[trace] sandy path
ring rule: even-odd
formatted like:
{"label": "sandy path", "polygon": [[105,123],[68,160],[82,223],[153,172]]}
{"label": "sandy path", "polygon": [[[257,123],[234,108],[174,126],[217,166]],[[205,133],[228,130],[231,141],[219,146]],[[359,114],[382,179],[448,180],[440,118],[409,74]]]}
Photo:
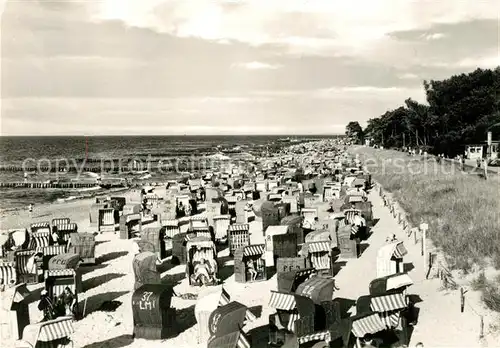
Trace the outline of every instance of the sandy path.
{"label": "sandy path", "polygon": [[415,284],[409,288],[409,294],[418,294],[423,301],[416,305],[420,310],[418,323],[411,337],[410,347],[421,341],[428,347],[500,347],[500,337],[487,336],[483,342],[479,342],[479,336],[480,320],[478,315],[472,311],[470,306],[475,309],[478,314],[484,314],[485,333],[489,332],[489,324],[498,323],[498,318],[489,311],[485,310],[481,302],[479,293],[471,290],[466,294],[468,304],[464,312],[460,314],[460,296],[459,290],[449,291],[440,291],[441,284],[438,279],[426,280],[420,244],[415,245],[413,239],[408,238],[398,223],[390,214],[388,208],[383,206],[383,201],[374,189],[369,195],[369,199],[373,204],[373,216],[380,219],[372,231],[373,233],[367,241],[369,245],[360,258],[355,260],[349,260],[336,277],[336,285],[341,289],[333,296],[349,298],[356,298],[369,293],[368,287],[371,280],[376,278],[376,258],[378,249],[385,244],[385,238],[394,233],[399,240],[403,240],[408,251],[408,255],[404,258],[404,263],[411,263],[414,267],[409,273]]}

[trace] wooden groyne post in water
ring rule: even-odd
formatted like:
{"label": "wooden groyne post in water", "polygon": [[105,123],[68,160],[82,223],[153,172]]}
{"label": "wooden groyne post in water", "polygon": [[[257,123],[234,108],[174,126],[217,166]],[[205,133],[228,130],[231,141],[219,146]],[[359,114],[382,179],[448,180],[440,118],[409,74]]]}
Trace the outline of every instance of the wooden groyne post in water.
{"label": "wooden groyne post in water", "polygon": [[61,188],[70,189],[87,188],[98,187],[98,185],[94,183],[54,183],[32,182],[0,182],[0,188],[18,188],[22,189],[25,188],[38,189]]}

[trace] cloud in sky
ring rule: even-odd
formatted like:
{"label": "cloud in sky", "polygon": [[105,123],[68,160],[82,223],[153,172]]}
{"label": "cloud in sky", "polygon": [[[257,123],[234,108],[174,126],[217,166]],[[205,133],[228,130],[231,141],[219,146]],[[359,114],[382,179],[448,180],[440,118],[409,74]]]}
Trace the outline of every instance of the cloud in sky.
{"label": "cloud in sky", "polygon": [[273,65],[261,62],[253,61],[254,62],[243,63],[233,64],[234,67],[238,67],[252,70],[267,69],[277,69],[281,67],[280,65]]}
{"label": "cloud in sky", "polygon": [[2,83],[1,134],[57,134],[210,133],[219,132],[258,133],[339,133],[350,120],[363,122],[400,105],[408,96],[424,102],[423,79],[439,79],[478,68],[498,67],[498,10],[494,1],[412,0],[345,1],[333,0],[250,0],[246,1],[178,0],[103,0],[99,1],[61,2],[9,1],[4,6],[1,27]]}

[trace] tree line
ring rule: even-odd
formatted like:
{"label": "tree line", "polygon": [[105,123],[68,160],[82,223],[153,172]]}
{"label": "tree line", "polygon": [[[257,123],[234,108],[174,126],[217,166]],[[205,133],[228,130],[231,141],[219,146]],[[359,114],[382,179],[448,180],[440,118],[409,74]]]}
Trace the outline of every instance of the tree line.
{"label": "tree line", "polygon": [[364,130],[357,121],[350,122],[346,127],[346,135],[358,143],[363,143],[365,139],[369,139],[371,143],[388,148],[400,148],[409,146],[413,148],[421,148],[425,151],[437,154],[443,153],[449,156],[453,156],[464,153],[464,145],[485,143],[488,130],[493,130],[493,139],[499,138],[499,132],[495,130],[500,122],[500,66],[493,70],[487,69],[479,69],[467,74],[454,75],[447,79],[440,81],[431,80],[422,82],[426,96],[427,104],[422,104],[409,98],[400,106],[378,117],[369,119],[367,126]]}

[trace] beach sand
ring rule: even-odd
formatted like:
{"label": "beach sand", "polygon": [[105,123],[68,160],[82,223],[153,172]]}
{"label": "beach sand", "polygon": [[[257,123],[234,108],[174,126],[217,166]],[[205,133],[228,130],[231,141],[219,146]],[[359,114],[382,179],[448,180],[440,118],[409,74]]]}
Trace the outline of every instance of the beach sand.
{"label": "beach sand", "polygon": [[[373,204],[374,217],[380,219],[372,231],[373,235],[366,241],[369,245],[358,260],[349,260],[336,277],[336,285],[339,289],[333,296],[355,299],[359,296],[368,294],[368,285],[376,276],[376,253],[384,243],[387,236],[394,233],[400,240],[404,240],[409,253],[405,259],[405,263],[413,263],[413,268],[409,273],[415,284],[409,288],[409,293],[418,295],[423,300],[416,305],[420,310],[419,320],[411,340],[411,347],[417,342],[422,342],[428,347],[500,347],[500,338],[489,335],[480,343],[479,338],[480,314],[484,314],[485,334],[491,324],[499,319],[483,308],[478,294],[470,290],[467,294],[468,306],[464,313],[460,313],[460,302],[459,291],[439,291],[439,280],[425,280],[423,259],[420,255],[420,247],[407,238],[402,229],[390,215],[377,193],[374,191],[368,195]],[[134,282],[132,266],[133,253],[132,240],[119,240],[119,233],[103,233],[96,236],[96,248],[97,266],[82,266],[84,292],[78,296],[82,307],[86,300],[86,316],[74,324],[75,332],[72,336],[75,348],[161,347],[191,348],[206,347],[207,342],[198,342],[194,306],[196,301],[174,297],[171,305],[177,309],[177,318],[183,330],[177,337],[162,341],[151,341],[140,339],[132,340],[133,324],[131,304]],[[32,221],[49,221],[55,217],[68,217],[77,224],[80,232],[95,232],[89,228],[89,208],[94,199],[86,199],[59,204],[51,204],[36,207],[32,216],[26,211],[10,212],[2,217],[1,228],[28,227]],[[232,274],[223,282],[232,299],[249,307],[262,306],[261,317],[244,328],[245,332],[266,324],[271,310],[268,305],[270,291],[277,288],[276,275],[268,281],[249,284],[236,283]],[[161,273],[167,283],[175,284],[175,292],[180,295],[188,293],[197,294],[201,288],[189,286],[185,274],[185,266],[180,265]],[[105,312],[97,310],[104,301],[119,301],[123,303],[113,312]],[[31,323],[38,321],[43,317],[37,308],[38,301],[30,304]],[[265,347],[267,342],[266,331],[260,330],[260,336],[255,338],[252,347]],[[252,237],[253,242],[262,242],[263,238],[255,222],[250,230],[255,231]],[[28,287],[39,294],[43,284]],[[4,347],[15,347],[14,342],[5,342]],[[227,249],[220,252],[220,256],[228,256]],[[124,195],[129,197],[137,193],[130,192]],[[233,261],[229,261],[226,266],[230,266]]]}

